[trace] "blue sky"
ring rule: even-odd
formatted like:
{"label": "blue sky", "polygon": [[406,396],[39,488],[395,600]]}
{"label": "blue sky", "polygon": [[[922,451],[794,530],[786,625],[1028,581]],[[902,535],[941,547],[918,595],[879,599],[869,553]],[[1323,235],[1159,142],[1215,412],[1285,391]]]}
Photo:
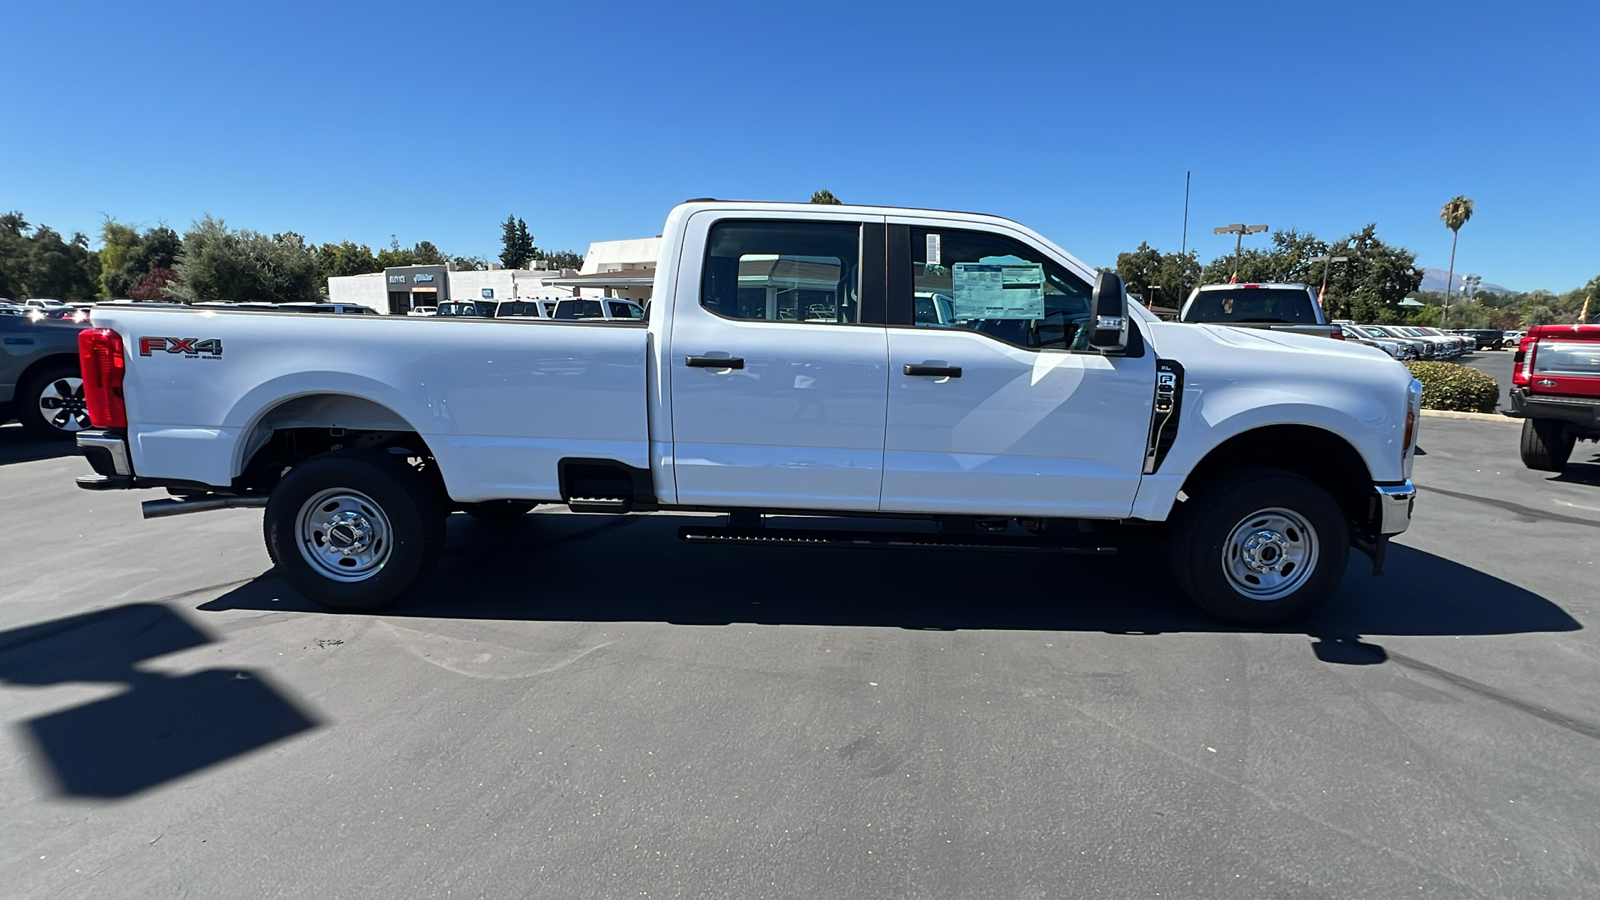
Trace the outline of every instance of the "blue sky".
{"label": "blue sky", "polygon": [[1205,260],[1232,249],[1210,226],[1241,221],[1340,236],[1375,221],[1383,238],[1416,251],[1420,265],[1444,269],[1451,247],[1438,207],[1459,192],[1477,200],[1477,215],[1462,231],[1457,269],[1515,289],[1573,289],[1600,271],[1600,196],[1600,4],[1523,2],[1179,3],[520,3],[459,1],[454,3],[9,3],[5,12],[9,137],[0,144],[0,206],[62,230],[96,233],[105,214],[132,224],[184,226],[207,212],[240,227],[380,245],[429,239],[450,253],[495,256],[505,215],[523,216],[542,248],[584,250],[590,241],[654,235],[671,205],[688,197],[803,199],[822,186],[849,202],[964,209],[1002,214],[1032,226],[1093,265],[1146,241],[1166,251],[1180,247],[1185,170],[1194,171],[1189,242]]}

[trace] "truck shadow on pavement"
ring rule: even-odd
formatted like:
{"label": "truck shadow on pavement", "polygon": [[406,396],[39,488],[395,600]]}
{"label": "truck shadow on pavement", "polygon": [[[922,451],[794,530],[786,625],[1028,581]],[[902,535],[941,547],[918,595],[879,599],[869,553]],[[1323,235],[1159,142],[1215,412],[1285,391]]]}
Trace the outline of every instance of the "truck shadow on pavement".
{"label": "truck shadow on pavement", "polygon": [[140,602],[0,632],[0,683],[35,687],[76,683],[123,685],[125,690],[104,698],[15,723],[56,793],[76,797],[123,798],[317,727],[319,723],[255,671],[240,669],[209,669],[170,676],[138,665],[153,658],[213,643],[214,639],[167,605]]}
{"label": "truck shadow on pavement", "polygon": [[69,440],[47,440],[36,438],[17,423],[7,425],[0,421],[0,466],[80,454],[74,442]]}
{"label": "truck shadow on pavement", "polygon": [[[1565,483],[1581,484],[1591,486],[1600,486],[1600,452],[1584,453],[1584,445],[1580,444],[1574,455],[1574,460],[1566,465],[1561,473],[1553,476],[1548,480]],[[1579,458],[1584,456],[1591,457],[1586,460]]]}
{"label": "truck shadow on pavement", "polygon": [[[686,625],[783,624],[954,630],[975,629],[1085,631],[1136,635],[1240,631],[1203,616],[1166,577],[1149,549],[1114,559],[1033,553],[685,545],[676,536],[680,525],[707,520],[668,515],[623,518],[535,514],[509,525],[489,526],[459,515],[451,518],[446,556],[434,576],[382,614],[394,616],[541,621],[652,621]],[[1327,606],[1296,627],[1270,631],[1308,634],[1319,640],[1318,656],[1328,662],[1364,664],[1383,661],[1381,648],[1361,642],[1361,635],[1481,635],[1580,630],[1583,626],[1555,603],[1508,582],[1429,553],[1394,544],[1383,578],[1372,578],[1369,560],[1353,552],[1345,581]],[[310,604],[272,572],[198,607],[203,610],[295,610],[337,615]]]}

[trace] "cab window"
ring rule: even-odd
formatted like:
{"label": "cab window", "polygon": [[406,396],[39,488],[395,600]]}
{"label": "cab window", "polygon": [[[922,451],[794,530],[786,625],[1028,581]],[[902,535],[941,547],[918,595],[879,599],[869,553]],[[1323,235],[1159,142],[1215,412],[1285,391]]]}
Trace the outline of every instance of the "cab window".
{"label": "cab window", "polygon": [[860,225],[847,223],[731,221],[714,224],[709,238],[701,291],[701,306],[716,314],[728,318],[819,324],[859,323]]}
{"label": "cab window", "polygon": [[1015,239],[992,233],[951,229],[911,228],[913,322],[916,327],[955,328],[976,331],[1018,347],[1030,349],[1089,350],[1092,287],[1037,250]]}

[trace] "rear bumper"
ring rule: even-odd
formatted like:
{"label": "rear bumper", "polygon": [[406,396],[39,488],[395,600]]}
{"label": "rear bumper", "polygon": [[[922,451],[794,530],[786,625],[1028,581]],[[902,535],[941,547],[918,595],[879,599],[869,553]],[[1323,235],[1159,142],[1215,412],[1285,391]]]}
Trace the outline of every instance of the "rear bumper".
{"label": "rear bumper", "polygon": [[77,443],[95,474],[78,477],[77,482],[80,487],[91,490],[124,489],[134,487],[134,476],[125,436],[119,433],[102,430],[86,430],[77,435]]}
{"label": "rear bumper", "polygon": [[1514,417],[1544,419],[1558,419],[1589,429],[1600,429],[1600,398],[1574,398],[1533,396],[1526,387],[1513,387],[1510,393],[1511,413]]}

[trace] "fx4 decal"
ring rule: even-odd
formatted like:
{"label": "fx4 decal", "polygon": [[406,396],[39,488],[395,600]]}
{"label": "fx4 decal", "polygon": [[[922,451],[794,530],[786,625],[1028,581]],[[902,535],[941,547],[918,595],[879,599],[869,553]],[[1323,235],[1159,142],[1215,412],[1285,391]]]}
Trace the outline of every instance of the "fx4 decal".
{"label": "fx4 decal", "polygon": [[181,338],[147,336],[139,338],[139,352],[141,356],[149,357],[156,353],[181,354],[187,357],[219,358],[222,354],[222,343],[220,339]]}

